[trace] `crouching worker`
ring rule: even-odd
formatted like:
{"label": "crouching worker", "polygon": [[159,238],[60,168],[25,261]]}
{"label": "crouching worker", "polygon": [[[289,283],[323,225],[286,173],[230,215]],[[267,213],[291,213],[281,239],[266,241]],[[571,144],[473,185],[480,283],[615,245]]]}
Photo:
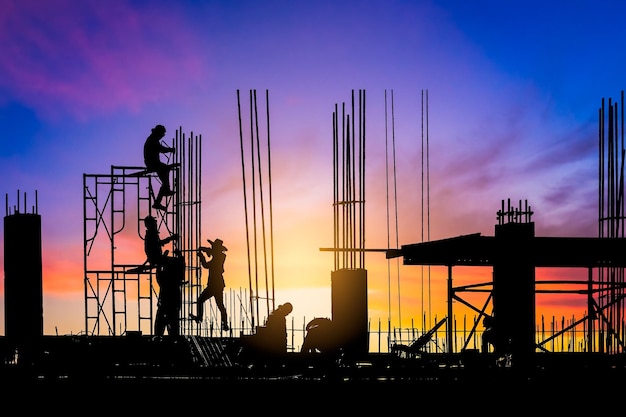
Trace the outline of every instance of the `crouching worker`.
{"label": "crouching worker", "polygon": [[288,302],[277,307],[268,317],[264,326],[258,326],[256,334],[244,337],[244,349],[248,358],[253,361],[258,360],[271,363],[280,362],[287,355],[287,335],[286,316],[292,312],[293,308],[292,304]]}
{"label": "crouching worker", "polygon": [[303,353],[322,353],[320,354],[333,353],[336,349],[336,339],[333,333],[333,323],[329,318],[317,317],[310,321],[306,326],[306,331],[307,331],[301,351]]}

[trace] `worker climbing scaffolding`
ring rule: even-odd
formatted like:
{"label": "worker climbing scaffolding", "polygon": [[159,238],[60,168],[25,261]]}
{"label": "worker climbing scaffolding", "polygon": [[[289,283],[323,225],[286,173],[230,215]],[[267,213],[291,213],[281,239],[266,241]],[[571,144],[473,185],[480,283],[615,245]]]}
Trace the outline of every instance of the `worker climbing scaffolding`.
{"label": "worker climbing scaffolding", "polygon": [[180,164],[168,164],[160,160],[161,154],[174,153],[176,149],[165,145],[160,141],[165,135],[166,129],[162,124],[158,124],[151,130],[151,134],[147,138],[144,145],[144,162],[148,172],[156,172],[161,182],[161,186],[156,197],[152,207],[156,209],[165,211],[166,207],[162,202],[163,198],[173,195],[175,192],[171,189],[170,182],[170,170]]}

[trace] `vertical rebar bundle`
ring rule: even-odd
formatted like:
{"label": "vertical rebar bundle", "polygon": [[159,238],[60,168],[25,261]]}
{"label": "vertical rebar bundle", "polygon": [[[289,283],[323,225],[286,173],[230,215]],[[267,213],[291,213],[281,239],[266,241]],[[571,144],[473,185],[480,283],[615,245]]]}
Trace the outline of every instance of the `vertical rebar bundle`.
{"label": "vertical rebar bundle", "polygon": [[346,355],[365,355],[369,349],[368,322],[367,272],[365,268],[365,101],[365,90],[359,90],[358,110],[354,90],[352,90],[352,99],[350,111],[346,112],[345,102],[342,106],[341,131],[339,124],[340,117],[337,103],[333,115],[333,199],[334,219],[333,223],[334,237],[334,269],[331,274],[331,305],[333,328],[337,338],[336,342],[340,345]]}
{"label": "vertical rebar bundle", "polygon": [[[603,97],[599,115],[599,193],[598,197],[599,211],[599,220],[598,227],[599,237],[606,238],[625,238],[624,191],[624,165],[626,149],[624,143],[624,91],[621,91],[621,107],[609,97],[607,108]],[[597,325],[598,338],[589,338],[589,351],[595,351],[594,343],[598,343],[597,349],[601,352],[614,353],[625,351],[621,336],[623,332],[624,286],[624,269],[615,267],[598,268],[599,291],[595,301],[596,311],[590,311],[589,316],[594,319],[599,316],[600,320],[595,321],[590,320],[589,325],[593,335],[593,326]]]}
{"label": "vertical rebar bundle", "polygon": [[355,91],[352,89],[352,100],[349,113],[344,102],[341,108],[341,116],[337,103],[333,114],[333,205],[334,219],[333,223],[334,237],[334,269],[347,268],[364,268],[365,214],[365,90],[358,90],[358,110],[355,101]]}
{"label": "vertical rebar bundle", "polygon": [[[203,287],[202,270],[199,264],[196,252],[198,247],[206,245],[206,239],[202,238],[201,194],[202,186],[202,172],[201,167],[202,157],[202,135],[195,135],[192,131],[187,138],[181,127],[175,132],[174,145],[176,152],[174,156],[174,163],[179,165],[180,169],[177,173],[176,192],[174,196],[176,209],[172,218],[174,223],[173,229],[179,231],[180,239],[174,244],[174,249],[180,249],[185,261],[187,282],[186,291],[182,291],[181,310],[181,334],[197,334],[202,331],[201,326],[197,326],[193,320],[185,320],[191,313],[195,313],[194,304]],[[210,317],[209,323],[220,323],[220,317]],[[216,313],[210,309],[210,314]]]}
{"label": "vertical rebar bundle", "polygon": [[[244,131],[241,108],[240,91],[237,89],[237,94],[244,201],[246,238],[248,259],[249,287],[250,292],[249,309],[249,318],[253,329],[260,323],[261,313],[259,309],[259,301],[264,301],[265,307],[264,316],[269,315],[275,308],[272,202],[271,148],[270,135],[269,102],[269,91],[265,90],[265,121],[259,120],[257,96],[256,90],[249,90],[249,111],[248,115],[249,129],[249,143],[244,142]],[[260,127],[265,127],[266,147],[259,141],[263,134]],[[248,205],[248,191],[251,191],[251,214]]]}

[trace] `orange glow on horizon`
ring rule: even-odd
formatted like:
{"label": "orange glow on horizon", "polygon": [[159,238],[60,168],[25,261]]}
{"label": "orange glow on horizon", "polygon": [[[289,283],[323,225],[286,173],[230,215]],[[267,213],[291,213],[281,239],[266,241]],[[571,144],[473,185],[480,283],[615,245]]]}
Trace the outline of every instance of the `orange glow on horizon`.
{"label": "orange glow on horizon", "polygon": [[[369,319],[373,322],[382,321],[385,327],[389,321],[393,327],[422,327],[423,322],[430,323],[447,315],[447,297],[448,271],[446,267],[410,266],[398,265],[396,260],[385,261],[383,254],[374,254],[366,264],[368,273],[368,297]],[[293,315],[296,321],[304,321],[317,317],[331,317],[331,255],[313,247],[311,256],[294,247],[287,257],[276,260],[273,294],[277,305],[289,301],[294,305]],[[83,299],[84,287],[82,264],[65,262],[60,264],[44,254],[43,287],[45,299],[67,298],[71,293]],[[536,323],[558,321],[564,318],[569,320],[582,318],[587,313],[586,296],[580,294],[538,293],[536,295]],[[265,277],[262,264],[258,275],[250,277],[244,248],[232,244],[229,248],[225,274],[227,291],[244,289],[248,293],[250,281],[256,294],[263,298],[272,293],[272,287],[265,287]],[[587,277],[587,270],[569,268],[538,268],[536,272],[536,290],[572,290],[581,289],[580,285],[553,284],[548,287],[541,282],[550,281],[576,280],[584,284]],[[491,282],[491,267],[454,267],[452,271],[453,286]],[[459,296],[481,309],[487,297],[486,293],[463,293]],[[476,316],[475,312],[455,301],[453,305],[453,313],[456,319]],[[142,247],[138,246],[135,253],[128,256],[141,264],[144,256]],[[205,280],[207,271],[203,271],[201,280]],[[83,329],[71,328],[74,333]],[[491,305],[486,311],[491,314]]]}

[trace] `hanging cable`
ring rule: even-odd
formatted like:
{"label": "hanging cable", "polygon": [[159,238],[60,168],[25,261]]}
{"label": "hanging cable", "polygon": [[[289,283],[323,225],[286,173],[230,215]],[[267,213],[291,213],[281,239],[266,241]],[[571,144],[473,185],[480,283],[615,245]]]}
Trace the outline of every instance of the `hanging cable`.
{"label": "hanging cable", "polygon": [[268,280],[267,247],[266,240],[265,211],[264,200],[262,166],[260,157],[261,153],[259,135],[258,111],[256,89],[253,93],[254,107],[254,119],[255,127],[256,145],[257,168],[258,172],[260,212],[261,222],[261,232],[263,255],[263,261],[265,285],[266,313],[268,316],[272,310],[273,312],[273,307],[270,307],[270,293],[269,295],[270,286]]}
{"label": "hanging cable", "polygon": [[[392,163],[393,171],[394,201],[395,238],[396,242],[395,249],[399,248],[399,236],[398,219],[397,176],[397,172],[395,134],[395,119],[394,96],[393,90],[391,90],[392,135],[393,165]],[[396,263],[397,285],[398,307],[398,323],[400,327],[402,326],[401,315],[401,287],[399,267],[399,258],[394,259]]]}
{"label": "hanging cable", "polygon": [[[387,90],[385,90],[384,98],[385,104],[385,158],[386,202],[386,220],[387,242],[387,247],[391,248],[390,239],[390,234],[389,193],[389,164],[388,147],[389,149],[388,140],[388,116],[387,111],[388,107],[387,100]],[[391,323],[391,283],[390,271],[391,259],[387,259],[387,283],[388,291],[387,289],[388,299],[388,323]]]}
{"label": "hanging cable", "polygon": [[[428,126],[428,90],[422,90],[421,93],[421,241],[430,241],[430,209],[429,170],[429,149]],[[421,310],[424,315],[424,321],[423,326],[426,327],[427,323],[431,323],[432,312],[431,309],[431,267],[422,265],[421,268],[421,300],[422,306]],[[425,296],[425,284],[427,293]],[[426,318],[426,310],[429,311]],[[426,230],[426,237],[423,235]]]}
{"label": "hanging cable", "polygon": [[275,307],[274,301],[275,299],[274,284],[274,251],[273,228],[273,220],[272,197],[272,181],[271,158],[270,133],[269,92],[266,89],[266,109],[267,137],[268,159],[269,196],[269,202],[270,242],[271,279],[271,284],[272,292],[271,296],[272,302],[272,311]]}
{"label": "hanging cable", "polygon": [[[242,122],[241,115],[240,92],[238,89],[237,91],[238,117],[239,123],[240,145],[243,189],[244,209],[245,222],[246,242],[248,271],[249,287],[252,290],[252,279],[251,262],[250,243],[249,228],[247,200],[246,183],[245,165]],[[249,299],[251,319],[253,329],[256,325],[255,314],[253,299],[254,295],[251,291]]]}
{"label": "hanging cable", "polygon": [[[427,240],[430,241],[430,184],[429,171],[430,173],[429,164],[429,110],[428,91],[426,88],[425,93],[425,103],[423,106],[425,107],[426,141],[426,186],[427,200],[426,204],[427,210]],[[429,319],[429,323],[431,323],[432,318],[431,287],[431,267],[429,264],[427,269],[428,283],[428,297]]]}

